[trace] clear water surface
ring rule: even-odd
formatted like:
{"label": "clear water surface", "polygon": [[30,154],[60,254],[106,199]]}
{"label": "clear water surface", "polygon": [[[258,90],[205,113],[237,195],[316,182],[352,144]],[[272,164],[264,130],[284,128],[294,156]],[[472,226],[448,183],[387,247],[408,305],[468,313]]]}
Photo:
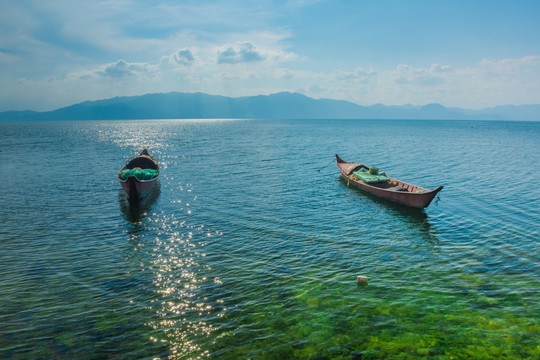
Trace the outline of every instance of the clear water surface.
{"label": "clear water surface", "polygon": [[[100,358],[167,359],[362,359],[398,358],[462,359],[540,359],[540,263],[538,246],[540,237],[540,122],[439,121],[267,120],[158,120],[152,121],[0,123],[0,357],[18,359],[96,359]],[[412,210],[375,199],[349,186],[339,178],[333,154],[350,161],[360,161],[385,171],[391,176],[428,188],[446,186],[427,210]],[[122,166],[145,147],[161,164],[160,182],[146,200],[136,205],[128,203],[115,176]],[[368,286],[357,286],[357,275],[369,276]]]}

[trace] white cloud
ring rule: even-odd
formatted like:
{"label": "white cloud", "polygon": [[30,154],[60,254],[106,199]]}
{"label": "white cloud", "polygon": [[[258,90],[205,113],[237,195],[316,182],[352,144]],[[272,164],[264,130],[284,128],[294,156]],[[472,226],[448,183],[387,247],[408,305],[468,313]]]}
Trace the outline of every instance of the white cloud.
{"label": "white cloud", "polygon": [[296,54],[288,52],[282,50],[277,47],[266,47],[258,48],[252,43],[247,41],[221,46],[216,48],[217,54],[217,64],[224,64],[255,63],[264,61],[279,62],[290,61],[296,59]]}
{"label": "white cloud", "polygon": [[297,73],[297,72],[287,68],[276,68],[272,70],[273,74],[272,76],[276,78],[287,80],[292,80],[296,77]]}
{"label": "white cloud", "polygon": [[168,59],[168,63],[172,65],[179,66],[188,66],[192,64],[195,60],[195,59],[191,50],[186,48],[187,49],[180,49],[171,54]]}
{"label": "white cloud", "polygon": [[389,105],[411,104],[420,105],[437,102],[446,106],[476,109],[505,104],[540,104],[540,56],[528,56],[519,59],[486,60],[469,67],[455,68],[448,65],[433,64],[427,67],[417,67],[405,64],[401,64],[392,69],[357,69],[353,71],[338,70],[326,73],[324,72],[288,71],[289,77],[293,79],[297,89],[309,96],[348,100],[363,105],[382,103]]}
{"label": "white cloud", "polygon": [[129,63],[121,59],[115,62],[103,65],[95,69],[74,73],[72,77],[81,79],[98,78],[122,78],[134,76],[144,76],[154,78],[159,77],[160,73],[159,66],[147,63]]}
{"label": "white cloud", "polygon": [[352,71],[348,71],[336,70],[331,73],[331,77],[336,81],[350,81],[354,82],[367,83],[377,75],[377,72],[373,69],[356,68]]}
{"label": "white cloud", "polygon": [[429,71],[431,74],[446,73],[453,72],[453,69],[448,65],[432,64],[430,67]]}
{"label": "white cloud", "polygon": [[247,42],[226,46],[224,49],[218,50],[217,61],[220,64],[234,64],[250,62],[256,62],[261,61],[265,59],[264,55],[257,51],[254,45],[248,42]]}
{"label": "white cloud", "polygon": [[482,68],[487,69],[496,73],[500,73],[511,74],[533,71],[540,66],[540,56],[527,56],[520,58],[510,58],[499,60],[491,60],[485,59],[478,65]]}
{"label": "white cloud", "polygon": [[398,84],[416,84],[426,86],[434,86],[442,84],[445,80],[439,76],[435,76],[433,71],[431,69],[439,69],[438,65],[430,67],[430,69],[421,68],[415,68],[408,65],[401,64],[397,66],[396,72],[396,76],[394,81]]}

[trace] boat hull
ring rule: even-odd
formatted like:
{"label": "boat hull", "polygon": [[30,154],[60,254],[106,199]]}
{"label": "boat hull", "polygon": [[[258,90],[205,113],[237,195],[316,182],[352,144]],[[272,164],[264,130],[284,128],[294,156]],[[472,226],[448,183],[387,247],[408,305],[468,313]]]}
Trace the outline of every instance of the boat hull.
{"label": "boat hull", "polygon": [[[155,159],[150,155],[145,148],[141,153],[126,164],[118,174],[118,179],[120,182],[124,191],[130,199],[136,199],[144,197],[154,186],[159,176],[159,165]],[[135,169],[137,168],[158,170],[157,176],[148,180],[138,180],[135,176],[131,176],[126,179],[122,179],[121,174],[122,170],[129,169]]]}
{"label": "boat hull", "polygon": [[343,160],[336,154],[337,165],[344,179],[350,184],[377,197],[407,206],[417,208],[427,208],[434,198],[443,188],[443,185],[433,190],[426,189],[413,185],[404,182],[399,180],[390,178],[390,181],[394,182],[396,186],[406,189],[408,191],[399,191],[387,189],[371,185],[355,178],[351,177],[351,173],[356,169],[367,166],[360,163],[350,163]]}
{"label": "boat hull", "polygon": [[143,181],[145,182],[140,181],[133,177],[129,177],[127,181],[121,181],[122,188],[129,198],[140,198],[146,195],[153,187],[156,181],[156,178],[149,181]]}

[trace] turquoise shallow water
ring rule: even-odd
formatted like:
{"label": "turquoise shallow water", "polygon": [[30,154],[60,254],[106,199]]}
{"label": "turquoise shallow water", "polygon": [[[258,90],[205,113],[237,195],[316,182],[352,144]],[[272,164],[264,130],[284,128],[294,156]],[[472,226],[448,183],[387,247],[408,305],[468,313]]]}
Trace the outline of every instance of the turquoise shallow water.
{"label": "turquoise shallow water", "polygon": [[[0,357],[18,359],[40,358],[77,359],[119,358],[214,359],[334,359],[427,358],[435,359],[490,358],[540,359],[540,310],[538,295],[540,288],[540,193],[537,181],[540,177],[540,122],[392,121],[295,120],[265,121],[160,120],[154,121],[0,123],[0,312]],[[426,211],[411,210],[372,198],[340,181],[333,154],[350,161],[361,161],[386,171],[390,176],[428,188],[446,186]],[[142,150],[147,147],[161,165],[160,183],[145,201],[135,206],[126,200],[116,176],[127,160]],[[368,286],[357,286],[357,275],[369,276]]]}

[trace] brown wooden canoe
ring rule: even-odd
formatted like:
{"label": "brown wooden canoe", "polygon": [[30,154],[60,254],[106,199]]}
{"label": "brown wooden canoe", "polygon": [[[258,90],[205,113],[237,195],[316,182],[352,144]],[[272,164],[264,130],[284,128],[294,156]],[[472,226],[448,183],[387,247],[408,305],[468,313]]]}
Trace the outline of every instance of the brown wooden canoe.
{"label": "brown wooden canoe", "polygon": [[[118,178],[124,191],[130,199],[140,198],[147,194],[154,185],[159,175],[159,166],[156,160],[150,155],[145,148],[140,154],[128,162],[121,170],[118,174]],[[146,180],[138,180],[135,176],[131,176],[126,179],[122,179],[120,174],[122,170],[131,169],[136,168],[158,170],[158,175],[152,179]]]}
{"label": "brown wooden canoe", "polygon": [[343,160],[336,154],[337,165],[344,179],[349,183],[360,189],[379,197],[404,205],[417,208],[426,208],[437,194],[443,189],[443,185],[433,190],[429,190],[418,186],[412,185],[396,179],[391,178],[387,181],[376,182],[372,183],[366,183],[352,174],[362,168],[368,169],[369,167],[361,163],[350,163]]}

